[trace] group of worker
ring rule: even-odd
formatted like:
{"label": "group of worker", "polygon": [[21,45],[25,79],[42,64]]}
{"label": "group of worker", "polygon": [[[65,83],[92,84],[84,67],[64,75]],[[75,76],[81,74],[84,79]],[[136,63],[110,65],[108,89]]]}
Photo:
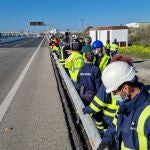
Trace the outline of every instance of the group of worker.
{"label": "group of worker", "polygon": [[105,46],[104,44],[106,54],[112,57],[118,52],[118,46],[117,39],[114,39],[114,43],[113,41],[111,45],[110,42],[110,40],[108,39],[105,44]]}
{"label": "group of worker", "polygon": [[[130,58],[126,56],[117,54],[118,48],[116,39],[115,39],[111,49],[109,45],[109,39],[105,45],[99,40],[97,40],[92,43],[92,39],[88,36],[89,37],[85,37],[85,45],[78,40],[75,39],[72,43],[64,45],[60,48],[59,58],[60,62],[68,72],[69,75],[85,106],[82,110],[84,114],[90,114],[94,119],[98,130],[102,138],[102,141],[97,150],[111,149],[118,150],[150,150],[150,95],[143,84],[138,81],[138,78],[135,73],[135,69],[132,63]],[[105,129],[107,129],[105,133]]]}

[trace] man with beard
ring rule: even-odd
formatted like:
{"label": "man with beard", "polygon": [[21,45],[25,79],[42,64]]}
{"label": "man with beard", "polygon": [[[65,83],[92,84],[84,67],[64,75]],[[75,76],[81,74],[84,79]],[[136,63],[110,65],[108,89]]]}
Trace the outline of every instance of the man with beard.
{"label": "man with beard", "polygon": [[107,94],[108,93],[113,92],[115,98],[119,100],[119,102],[121,98],[123,102],[115,116],[112,126],[110,126],[104,135],[101,143],[98,149],[99,150],[109,149],[124,150],[134,150],[149,150],[150,148],[150,125],[149,127],[150,121],[150,95],[142,83],[139,82],[137,77],[136,77],[134,68],[125,62],[118,61],[116,62],[110,63],[105,69],[102,74],[102,81],[106,89]]}

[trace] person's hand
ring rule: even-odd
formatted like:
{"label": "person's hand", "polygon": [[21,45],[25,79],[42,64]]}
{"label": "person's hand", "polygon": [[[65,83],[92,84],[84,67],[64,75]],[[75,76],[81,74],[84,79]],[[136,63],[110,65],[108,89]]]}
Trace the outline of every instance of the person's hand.
{"label": "person's hand", "polygon": [[82,107],[82,112],[85,114],[87,114],[90,113],[88,114],[92,113],[92,109],[88,106],[87,106],[83,108]]}
{"label": "person's hand", "polygon": [[82,108],[82,110],[83,114],[87,114],[88,113],[86,107]]}

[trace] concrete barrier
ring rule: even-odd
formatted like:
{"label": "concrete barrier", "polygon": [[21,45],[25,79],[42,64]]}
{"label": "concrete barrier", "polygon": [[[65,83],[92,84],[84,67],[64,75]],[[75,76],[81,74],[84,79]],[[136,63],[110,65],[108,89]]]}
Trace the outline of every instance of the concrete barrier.
{"label": "concrete barrier", "polygon": [[6,38],[0,39],[0,44],[2,44],[12,42],[22,40],[26,38],[24,37],[10,37]]}

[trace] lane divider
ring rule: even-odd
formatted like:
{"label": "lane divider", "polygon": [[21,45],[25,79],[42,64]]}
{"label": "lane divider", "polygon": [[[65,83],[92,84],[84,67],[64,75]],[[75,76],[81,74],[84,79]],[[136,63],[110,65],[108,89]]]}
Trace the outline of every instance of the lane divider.
{"label": "lane divider", "polygon": [[40,48],[44,40],[44,37],[43,39],[39,45],[30,59],[23,70],[18,78],[10,90],[0,106],[0,122],[1,122],[7,110],[13,99],[21,84],[25,76],[26,75],[29,68],[36,55]]}

